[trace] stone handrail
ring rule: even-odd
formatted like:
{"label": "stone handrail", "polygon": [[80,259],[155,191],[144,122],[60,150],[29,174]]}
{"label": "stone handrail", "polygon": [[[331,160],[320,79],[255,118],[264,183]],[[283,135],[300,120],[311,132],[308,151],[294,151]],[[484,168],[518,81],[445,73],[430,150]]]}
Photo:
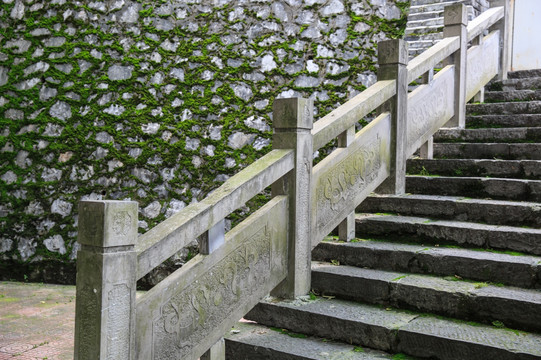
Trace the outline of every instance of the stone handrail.
{"label": "stone handrail", "polygon": [[468,41],[472,41],[476,37],[482,34],[486,30],[503,18],[505,12],[504,7],[497,7],[489,9],[481,14],[476,18],[472,20],[472,22],[468,24],[467,29],[468,36],[467,37]]}
{"label": "stone handrail", "polygon": [[396,84],[395,80],[390,80],[386,81],[379,81],[374,84],[347,102],[314,123],[314,127],[312,131],[313,139],[313,150],[316,151],[357,123],[364,117],[395,95],[396,91]]}
{"label": "stone handrail", "polygon": [[186,246],[197,237],[212,227],[231,213],[242,206],[250,199],[262,191],[294,168],[294,155],[292,150],[273,150],[228,180],[221,186],[200,202],[188,206],[180,212],[170,217],[139,237],[135,249],[138,253],[137,276],[138,280],[154,268]]}
{"label": "stone handrail", "polygon": [[[82,201],[79,206],[79,241],[75,338],[75,359],[221,359],[225,357],[224,333],[266,294],[292,298],[310,291],[311,248],[336,227],[341,240],[350,241],[355,235],[354,209],[373,191],[398,194],[405,193],[405,163],[408,156],[419,149],[421,156],[431,157],[431,137],[442,125],[464,127],[466,99],[482,96],[483,86],[496,75],[506,77],[507,32],[507,7],[494,7],[467,26],[466,8],[461,4],[446,8],[443,40],[408,63],[406,43],[400,39],[378,43],[378,82],[313,124],[313,102],[299,98],[275,100],[273,107],[273,151],[234,176],[200,202],[190,205],[141,236],[137,235],[138,204],[130,201]],[[200,253],[145,294],[135,297],[136,281],[197,237],[200,237]],[[226,234],[223,219],[270,185],[273,193],[267,203]],[[312,168],[313,152],[336,138],[339,146]],[[371,123],[355,134],[355,124],[374,110],[379,114]],[[425,83],[408,94],[408,84],[418,79]],[[434,67],[443,62],[443,68],[434,77]],[[508,0],[493,0],[493,4],[502,5]],[[496,30],[484,37],[485,30]]]}

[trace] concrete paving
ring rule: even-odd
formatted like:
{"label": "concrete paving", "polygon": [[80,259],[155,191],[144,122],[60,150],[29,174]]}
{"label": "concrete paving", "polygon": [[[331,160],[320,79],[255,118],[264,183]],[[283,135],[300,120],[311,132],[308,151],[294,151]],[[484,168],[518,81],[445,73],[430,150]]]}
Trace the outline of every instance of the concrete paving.
{"label": "concrete paving", "polygon": [[28,283],[0,282],[0,360],[10,359],[25,360],[58,360],[73,359],[75,305],[75,287],[58,285]]}

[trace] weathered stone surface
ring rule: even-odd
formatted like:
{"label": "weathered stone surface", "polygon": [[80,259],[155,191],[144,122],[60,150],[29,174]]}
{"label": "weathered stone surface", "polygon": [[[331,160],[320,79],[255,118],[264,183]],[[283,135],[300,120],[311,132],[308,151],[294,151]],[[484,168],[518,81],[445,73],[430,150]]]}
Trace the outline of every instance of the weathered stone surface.
{"label": "weathered stone surface", "polygon": [[71,118],[72,114],[70,105],[64,102],[60,101],[58,101],[50,108],[49,113],[52,117],[59,119],[64,121],[70,118]]}
{"label": "weathered stone surface", "polygon": [[406,181],[406,191],[410,193],[427,193],[436,195],[465,196],[498,199],[521,200],[538,202],[541,201],[541,181],[537,180],[507,179],[472,177],[441,177],[419,176],[407,176]]}
{"label": "weathered stone surface", "polygon": [[62,255],[66,253],[66,249],[65,247],[64,240],[61,235],[55,235],[51,237],[44,240],[44,244],[48,250],[52,252],[56,252]]}
{"label": "weathered stone surface", "polygon": [[472,221],[503,225],[528,225],[536,227],[541,226],[541,208],[536,202],[516,202],[496,200],[472,199],[459,197],[420,195],[387,196],[369,196],[356,210],[360,212],[382,212],[399,213],[403,215],[428,216],[433,218],[444,217],[461,221]]}
{"label": "weathered stone surface", "polygon": [[72,203],[65,201],[61,199],[57,199],[52,203],[51,208],[51,212],[56,214],[60,214],[63,217],[68,216],[71,212],[73,206]]}
{"label": "weathered stone surface", "polygon": [[320,360],[329,359],[358,360],[366,360],[391,358],[391,355],[369,349],[364,349],[360,351],[350,344],[341,343],[319,338],[295,336],[285,333],[281,333],[273,329],[258,325],[254,323],[237,323],[231,331],[226,334],[226,356],[229,358],[245,358],[267,360],[279,359],[288,360],[311,360],[316,359]]}
{"label": "weathered stone surface", "polygon": [[112,65],[108,70],[108,76],[110,80],[126,80],[131,78],[132,76],[133,68],[132,66]]}

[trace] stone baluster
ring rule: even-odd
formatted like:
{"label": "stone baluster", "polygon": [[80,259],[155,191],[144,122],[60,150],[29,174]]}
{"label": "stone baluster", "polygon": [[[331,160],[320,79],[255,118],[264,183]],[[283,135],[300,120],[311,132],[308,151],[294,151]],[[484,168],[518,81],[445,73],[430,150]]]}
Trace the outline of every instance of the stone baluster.
{"label": "stone baluster", "polygon": [[504,17],[490,28],[490,31],[496,30],[500,30],[500,67],[497,79],[501,81],[507,79],[507,74],[511,69],[512,48],[514,19],[514,0],[490,0],[490,8],[504,6]]}
{"label": "stone baluster", "polygon": [[403,194],[405,190],[406,150],[407,134],[407,100],[408,92],[407,73],[408,51],[407,43],[403,40],[392,40],[382,41],[378,43],[378,61],[379,65],[378,74],[378,80],[391,80],[396,79],[396,95],[387,103],[383,105],[382,109],[391,112],[391,157],[390,164],[391,174],[380,186],[377,191],[381,193],[394,194]]}
{"label": "stone baluster", "polygon": [[313,101],[301,98],[290,98],[288,99],[276,99],[273,105],[273,123],[274,127],[273,142],[273,149],[295,149],[295,169],[271,186],[273,196],[284,195],[289,196],[288,263],[288,274],[286,279],[272,291],[272,295],[290,298],[305,295],[310,291],[311,281],[311,185],[313,154],[313,150],[311,130],[313,126]]}
{"label": "stone baluster", "polygon": [[[212,226],[212,227],[199,237],[199,250],[201,255],[209,255],[225,243],[225,220],[223,219]],[[200,360],[225,360],[225,342],[224,338],[220,338],[216,343],[201,356]]]}
{"label": "stone baluster", "polygon": [[465,128],[465,116],[466,106],[465,102],[466,94],[466,77],[467,55],[467,25],[468,23],[467,8],[464,4],[460,3],[445,7],[444,12],[444,30],[443,35],[445,38],[458,36],[460,40],[460,48],[444,62],[444,65],[454,64],[455,68],[455,92],[454,117],[444,126],[449,127],[454,127]]}
{"label": "stone baluster", "polygon": [[130,201],[81,201],[79,205],[78,240],[81,246],[77,259],[75,341],[75,360],[118,359],[134,359],[136,276],[137,255],[134,248],[137,239],[138,203]]}
{"label": "stone baluster", "polygon": [[[339,240],[349,242],[355,238],[355,212],[353,211],[339,224],[338,228]],[[353,141],[355,137],[355,126],[349,128],[338,136],[338,147],[345,148],[349,146]]]}
{"label": "stone baluster", "polygon": [[[420,147],[419,152],[420,157],[426,159],[433,159],[433,136],[430,136],[427,141]],[[424,84],[428,84],[432,83],[434,75],[434,69],[430,69],[429,71],[424,74],[423,75],[421,81]]]}

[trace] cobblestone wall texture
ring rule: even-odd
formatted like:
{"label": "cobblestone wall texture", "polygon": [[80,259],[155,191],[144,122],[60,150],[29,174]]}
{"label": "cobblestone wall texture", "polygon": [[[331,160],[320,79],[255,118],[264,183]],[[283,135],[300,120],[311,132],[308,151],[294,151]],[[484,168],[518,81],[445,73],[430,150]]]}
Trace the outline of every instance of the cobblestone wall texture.
{"label": "cobblestone wall texture", "polygon": [[77,1],[55,0],[0,0],[0,255],[3,278],[16,277],[15,265],[26,264],[27,275],[36,278],[48,272],[38,266],[50,262],[69,265],[76,258],[77,204],[80,199],[132,199],[140,203],[140,232],[145,231],[190,203],[201,199],[210,191],[270,149],[273,100],[280,97],[304,96],[314,98],[318,118],[375,82],[376,42],[391,37],[400,37],[404,29],[408,3],[389,0],[251,0],[139,0]]}

